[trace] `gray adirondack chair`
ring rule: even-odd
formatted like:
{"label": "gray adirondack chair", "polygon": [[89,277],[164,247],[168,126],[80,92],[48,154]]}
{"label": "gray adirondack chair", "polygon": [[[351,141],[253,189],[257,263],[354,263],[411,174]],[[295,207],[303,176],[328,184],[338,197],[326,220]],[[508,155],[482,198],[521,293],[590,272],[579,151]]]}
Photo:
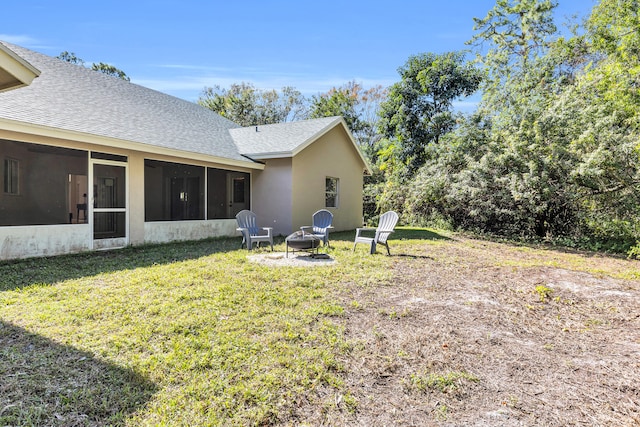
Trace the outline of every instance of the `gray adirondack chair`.
{"label": "gray adirondack chair", "polygon": [[256,224],[256,217],[255,213],[249,210],[241,210],[236,216],[238,227],[236,230],[242,233],[243,238],[241,244],[241,249],[245,244],[248,250],[252,250],[254,242],[255,243],[258,248],[261,242],[269,242],[273,252],[273,242],[272,227],[258,227]]}
{"label": "gray adirondack chair", "polygon": [[[355,251],[356,245],[359,243],[364,243],[370,245],[370,252],[371,254],[375,253],[377,244],[385,245],[389,256],[390,252],[387,240],[391,233],[393,233],[399,218],[398,214],[392,210],[384,213],[380,216],[379,223],[377,228],[357,228],[356,233],[353,250]],[[360,234],[367,231],[375,231],[374,237],[365,237]]]}
{"label": "gray adirondack chair", "polygon": [[314,213],[312,217],[312,226],[304,226],[300,227],[302,231],[306,234],[311,234],[318,238],[322,240],[324,246],[329,246],[329,230],[333,228],[332,226],[333,214],[329,211],[325,209],[321,209]]}

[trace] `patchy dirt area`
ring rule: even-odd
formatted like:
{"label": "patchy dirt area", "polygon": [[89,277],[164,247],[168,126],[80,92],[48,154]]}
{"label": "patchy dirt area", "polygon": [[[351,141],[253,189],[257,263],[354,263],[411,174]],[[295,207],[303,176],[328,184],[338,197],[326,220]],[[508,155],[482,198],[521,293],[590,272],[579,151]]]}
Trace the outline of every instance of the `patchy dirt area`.
{"label": "patchy dirt area", "polygon": [[282,252],[273,252],[261,254],[249,255],[247,257],[250,262],[257,263],[274,267],[315,267],[330,266],[336,263],[335,258],[325,253],[310,253],[302,251],[291,252],[287,254]]}
{"label": "patchy dirt area", "polygon": [[[344,304],[348,309],[344,320],[345,334],[356,345],[343,362],[349,396],[335,396],[335,409],[327,410],[322,419],[310,420],[327,425],[400,426],[640,426],[640,281],[635,273],[640,266],[638,261],[543,250],[530,250],[503,244],[457,239],[453,242],[431,242],[401,249],[406,254],[394,257],[394,277],[390,282],[367,288],[356,286],[344,290]],[[357,402],[351,409],[342,401],[348,398]],[[622,271],[629,272],[630,279],[617,279]]]}

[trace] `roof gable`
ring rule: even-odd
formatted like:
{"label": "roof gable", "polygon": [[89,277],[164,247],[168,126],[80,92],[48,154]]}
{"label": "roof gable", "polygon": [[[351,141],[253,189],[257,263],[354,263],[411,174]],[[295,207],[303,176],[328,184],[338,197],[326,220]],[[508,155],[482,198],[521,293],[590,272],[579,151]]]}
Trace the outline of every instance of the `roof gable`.
{"label": "roof gable", "polygon": [[40,73],[40,71],[24,60],[4,45],[0,44],[0,92],[31,84],[31,83]]}
{"label": "roof gable", "polygon": [[345,131],[351,144],[355,149],[367,172],[371,173],[369,166],[342,117],[332,117],[266,125],[230,129],[229,131],[240,152],[251,159],[259,160],[288,157],[292,157],[336,127],[341,126]]}

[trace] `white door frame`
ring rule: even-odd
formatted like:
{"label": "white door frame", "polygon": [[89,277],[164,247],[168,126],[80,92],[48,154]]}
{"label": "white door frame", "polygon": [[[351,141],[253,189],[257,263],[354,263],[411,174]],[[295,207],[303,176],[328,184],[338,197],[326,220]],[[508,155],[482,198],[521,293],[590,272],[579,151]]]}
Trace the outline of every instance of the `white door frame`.
{"label": "white door frame", "polygon": [[[105,250],[126,247],[129,243],[130,232],[129,227],[129,173],[128,162],[113,161],[111,160],[95,159],[90,157],[89,166],[89,175],[88,179],[89,183],[88,217],[91,230],[91,249],[96,250]],[[94,208],[95,201],[94,186],[94,165],[103,165],[121,167],[125,169],[125,208]],[[100,213],[103,212],[125,212],[125,236],[116,238],[95,239],[94,226],[94,213]]]}

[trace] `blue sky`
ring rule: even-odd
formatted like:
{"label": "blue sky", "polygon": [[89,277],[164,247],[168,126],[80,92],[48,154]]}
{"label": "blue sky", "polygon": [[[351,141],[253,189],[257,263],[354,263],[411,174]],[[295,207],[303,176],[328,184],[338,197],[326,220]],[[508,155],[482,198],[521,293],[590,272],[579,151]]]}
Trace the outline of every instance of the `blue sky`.
{"label": "blue sky", "polygon": [[[6,2],[0,21],[0,39],[53,56],[65,51],[72,52],[87,62],[107,62],[126,72],[132,82],[192,101],[197,100],[204,87],[218,85],[224,87],[244,81],[263,89],[293,86],[308,96],[320,93],[354,80],[368,87],[379,84],[386,87],[398,80],[397,69],[412,55],[424,52],[440,52],[468,49],[464,42],[473,36],[473,17],[484,17],[496,0],[398,0],[394,1],[326,0],[313,2],[280,0],[235,0],[231,1],[201,0],[135,0],[71,1],[31,0],[26,2]],[[556,23],[559,27],[571,15],[587,16],[596,0],[559,0]]]}

